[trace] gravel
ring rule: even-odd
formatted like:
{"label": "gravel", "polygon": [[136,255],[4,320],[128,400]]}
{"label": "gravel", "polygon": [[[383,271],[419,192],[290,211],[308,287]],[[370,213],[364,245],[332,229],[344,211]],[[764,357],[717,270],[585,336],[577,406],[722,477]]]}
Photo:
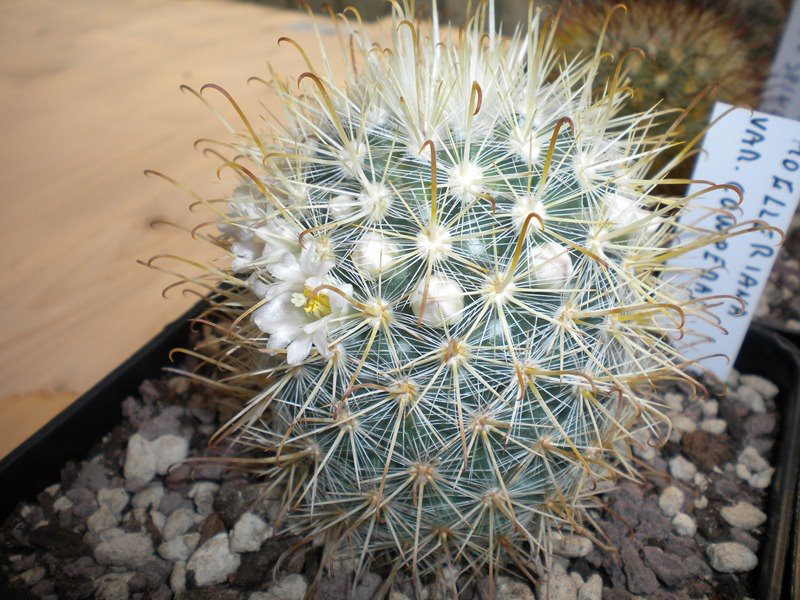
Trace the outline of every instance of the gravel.
{"label": "gravel", "polygon": [[664,489],[659,498],[658,504],[663,513],[668,516],[676,516],[680,511],[685,498],[684,492],[678,487],[673,485]]}
{"label": "gravel", "polygon": [[735,542],[726,542],[709,545],[707,552],[712,568],[722,573],[746,572],[754,569],[758,565],[758,560],[755,554],[742,544]]}
{"label": "gravel", "polygon": [[132,491],[138,491],[147,485],[155,476],[157,472],[157,456],[152,447],[151,443],[141,435],[137,433],[130,438],[128,444],[124,469],[124,474],[127,488]]}
{"label": "gravel", "polygon": [[[569,576],[563,566],[557,563],[554,563],[552,570],[541,578],[537,588],[536,594],[538,598],[546,598],[550,600],[576,600],[578,591],[576,588],[574,580]],[[529,596],[519,596],[520,598],[525,599],[533,597],[532,591]],[[510,594],[508,598],[514,598]]]}
{"label": "gravel", "polygon": [[195,586],[202,588],[226,582],[228,578],[235,573],[240,564],[241,558],[230,549],[228,537],[225,533],[220,533],[211,538],[196,550],[186,563],[186,572],[187,580],[192,579]]}
{"label": "gravel", "polygon": [[109,565],[134,569],[143,567],[153,556],[153,543],[151,537],[143,533],[124,533],[100,543],[94,548],[94,557],[99,565]]}
{"label": "gravel", "polygon": [[751,530],[761,526],[766,522],[767,518],[766,514],[748,502],[739,502],[733,506],[725,506],[719,511],[722,518],[732,526],[745,530]]}
{"label": "gravel", "polygon": [[582,536],[572,535],[561,535],[553,539],[552,544],[552,549],[553,553],[564,557],[573,558],[582,557],[588,555],[594,547],[592,541]]}
{"label": "gravel", "polygon": [[253,552],[259,550],[262,542],[272,535],[273,531],[271,526],[260,517],[250,512],[245,512],[236,522],[230,535],[230,546],[233,551],[238,552]]}
{"label": "gravel", "polygon": [[680,454],[669,461],[669,470],[673,477],[682,481],[691,481],[697,472],[696,466]]}
{"label": "gravel", "polygon": [[[275,529],[282,490],[222,468],[219,463],[183,462],[186,458],[219,457],[230,451],[207,447],[207,440],[226,416],[214,392],[177,378],[143,383],[141,397],[124,401],[125,422],[105,439],[98,453],[83,463],[65,465],[61,482],[48,487],[35,504],[21,505],[0,533],[0,547],[11,550],[0,558],[1,573],[28,598],[169,598],[180,593],[182,599],[214,598],[284,600],[306,598],[323,549],[284,557],[276,573],[276,562],[299,540]],[[550,571],[534,586],[528,581],[504,575],[497,577],[494,598],[503,600],[581,600],[653,598],[747,597],[765,519],[764,497],[775,472],[769,461],[777,420],[774,398],[777,388],[764,380],[734,373],[729,396],[696,401],[676,387],[660,397],[678,433],[662,448],[654,448],[644,433],[634,454],[647,464],[644,487],[624,480],[602,498],[609,510],[592,514],[603,533],[595,538],[563,531],[550,536],[554,556]],[[373,600],[385,586],[393,600],[416,598],[407,574],[401,570],[390,587],[381,569],[363,572],[354,586],[353,561],[342,561],[321,577],[311,599],[341,600],[352,591],[355,600]],[[489,583],[442,570],[444,580],[424,583],[423,595],[436,600],[454,586],[463,600],[485,600]],[[593,539],[618,550],[606,553]]]}
{"label": "gravel", "polygon": [[672,519],[672,524],[674,529],[679,535],[691,537],[694,536],[697,530],[697,523],[692,517],[684,513],[679,513]]}

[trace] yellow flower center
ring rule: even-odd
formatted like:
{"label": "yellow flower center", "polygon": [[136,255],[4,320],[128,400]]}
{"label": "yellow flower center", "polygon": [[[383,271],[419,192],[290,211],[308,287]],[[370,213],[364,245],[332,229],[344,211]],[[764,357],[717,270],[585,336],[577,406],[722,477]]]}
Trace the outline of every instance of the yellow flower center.
{"label": "yellow flower center", "polygon": [[314,292],[313,290],[306,286],[303,292],[304,301],[303,308],[307,314],[310,314],[317,318],[321,318],[331,314],[331,310],[330,301],[327,295],[321,292]]}

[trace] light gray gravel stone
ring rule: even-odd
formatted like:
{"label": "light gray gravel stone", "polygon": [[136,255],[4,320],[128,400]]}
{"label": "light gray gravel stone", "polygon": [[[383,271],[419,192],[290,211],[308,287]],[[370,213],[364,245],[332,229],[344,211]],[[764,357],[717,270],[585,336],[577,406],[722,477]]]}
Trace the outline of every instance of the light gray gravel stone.
{"label": "light gray gravel stone", "polygon": [[148,510],[152,508],[157,508],[160,504],[165,494],[163,484],[159,482],[154,482],[136,493],[131,500],[131,504],[135,509]]}
{"label": "light gray gravel stone", "polygon": [[114,574],[104,576],[99,580],[96,591],[94,596],[96,600],[128,600],[130,593],[128,582],[130,575],[126,574]]}
{"label": "light gray gravel stone", "polygon": [[88,530],[96,535],[98,535],[106,530],[117,526],[118,522],[118,519],[107,507],[103,506],[88,517],[86,522]]}
{"label": "light gray gravel stone", "polygon": [[536,595],[538,598],[542,598],[550,600],[577,600],[577,590],[572,579],[567,573],[563,566],[555,562],[551,571],[543,576],[537,586]]}
{"label": "light gray gravel stone", "polygon": [[156,472],[160,475],[166,474],[170,467],[175,464],[179,463],[187,457],[189,447],[189,443],[186,438],[174,435],[169,434],[160,436],[151,443],[152,449],[156,457]]}
{"label": "light gray gravel stone", "polygon": [[200,538],[200,533],[190,533],[188,534],[180,535],[164,542],[158,547],[157,551],[160,556],[171,561],[186,561],[194,551]]}
{"label": "light gray gravel stone", "polygon": [[758,473],[764,471],[769,468],[769,464],[753,446],[748,446],[739,454],[738,459],[739,463],[745,466],[752,473]]}
{"label": "light gray gravel stone", "polygon": [[61,496],[53,502],[53,507],[54,511],[59,512],[63,510],[68,510],[72,508],[74,504],[70,499],[65,496]]}
{"label": "light gray gravel stone", "polygon": [[273,531],[271,526],[258,516],[249,512],[245,512],[236,522],[230,535],[230,546],[232,551],[237,552],[254,552],[258,550],[265,539],[272,536]]}
{"label": "light gray gravel stone", "polygon": [[181,561],[175,563],[169,580],[172,591],[176,594],[183,592],[186,588],[186,563]]}
{"label": "light gray gravel stone", "polygon": [[670,409],[676,412],[679,412],[683,410],[683,404],[686,397],[682,394],[674,392],[668,392],[663,395],[664,402]]}
{"label": "light gray gravel stone", "polygon": [[141,568],[145,563],[153,557],[153,544],[151,538],[143,533],[125,533],[107,541],[102,542],[95,547],[94,552],[95,559],[98,564],[110,565],[135,569]]}
{"label": "light gray gravel stone", "polygon": [[691,419],[684,415],[679,415],[672,418],[672,424],[674,429],[680,432],[687,433],[694,433],[697,429],[697,425],[695,421]]}
{"label": "light gray gravel stone", "polygon": [[150,510],[150,517],[158,530],[163,533],[165,529],[167,518],[164,514],[159,511],[155,510]]}
{"label": "light gray gravel stone", "polygon": [[737,463],[735,469],[735,473],[740,479],[747,480],[753,475],[751,473],[747,467],[741,463]]}
{"label": "light gray gravel stone", "polygon": [[192,510],[187,508],[181,508],[174,511],[170,514],[162,531],[165,540],[169,540],[175,537],[186,533],[202,518]]}
{"label": "light gray gravel stone", "polygon": [[684,457],[681,454],[672,458],[669,462],[669,469],[672,476],[681,481],[691,481],[694,476],[697,472],[696,466]]}
{"label": "light gray gravel stone", "polygon": [[713,418],[718,415],[719,403],[717,400],[706,400],[701,403],[701,410],[704,416],[709,418]]}
{"label": "light gray gravel stone", "polygon": [[130,499],[128,492],[122,488],[114,488],[110,489],[100,489],[97,493],[97,501],[99,506],[107,508],[115,516],[119,517],[128,504]]}
{"label": "light gray gravel stone", "polygon": [[709,545],[706,550],[711,567],[715,570],[722,573],[745,572],[753,570],[758,565],[758,560],[755,554],[743,545],[737,542],[723,542]]}
{"label": "light gray gravel stone", "polygon": [[496,578],[496,596],[497,600],[536,600],[534,593],[526,583],[507,576],[500,576]]}
{"label": "light gray gravel stone", "polygon": [[29,587],[34,585],[43,579],[47,572],[45,568],[41,566],[37,566],[21,573],[14,578],[15,580],[19,580]]}
{"label": "light gray gravel stone", "polygon": [[555,537],[552,541],[552,547],[553,553],[566,557],[573,558],[583,557],[589,554],[593,548],[593,543],[587,538],[581,536],[568,534],[560,537]]}
{"label": "light gray gravel stone", "polygon": [[685,497],[683,491],[675,486],[669,486],[663,490],[663,491],[659,497],[658,504],[663,513],[668,516],[676,516],[680,511]]}
{"label": "light gray gravel stone", "polygon": [[238,568],[240,564],[240,558],[238,554],[231,552],[228,540],[228,536],[224,533],[220,533],[208,540],[194,552],[186,564],[186,572],[193,574],[195,584],[199,587],[206,587],[217,584],[224,583]]}
{"label": "light gray gravel stone", "polygon": [[760,526],[767,521],[767,515],[750,503],[746,502],[739,502],[732,506],[723,507],[720,511],[722,518],[732,526],[745,530],[750,530]]}
{"label": "light gray gravel stone", "polygon": [[598,574],[594,574],[590,576],[578,590],[577,596],[577,600],[602,600],[602,596],[603,582],[601,576]]}
{"label": "light gray gravel stone", "polygon": [[715,418],[706,419],[700,422],[700,429],[708,433],[715,435],[720,435],[726,431],[727,427],[727,422],[723,419]]}
{"label": "light gray gravel stone", "polygon": [[267,597],[271,600],[303,600],[307,591],[308,585],[304,576],[300,574],[293,574],[282,578],[280,581],[269,587]]}
{"label": "light gray gravel stone", "polygon": [[213,511],[213,503],[220,486],[216,483],[203,481],[195,483],[189,491],[189,497],[193,499],[197,513],[203,516],[209,516]]}
{"label": "light gray gravel stone", "polygon": [[747,375],[741,375],[740,379],[742,383],[749,386],[755,390],[765,399],[770,400],[775,398],[779,392],[779,388],[771,381],[757,375],[749,374]]}
{"label": "light gray gravel stone", "polygon": [[672,523],[673,529],[680,535],[690,537],[694,536],[697,530],[697,524],[694,518],[685,513],[680,512],[673,518]]}
{"label": "light gray gravel stone", "polygon": [[157,470],[157,457],[150,442],[141,435],[137,433],[129,438],[123,472],[126,480],[126,487],[133,491],[137,491],[143,488],[155,477]]}
{"label": "light gray gravel stone", "polygon": [[769,468],[764,471],[754,474],[748,479],[748,483],[751,487],[759,489],[767,488],[771,483],[774,472],[774,468]]}

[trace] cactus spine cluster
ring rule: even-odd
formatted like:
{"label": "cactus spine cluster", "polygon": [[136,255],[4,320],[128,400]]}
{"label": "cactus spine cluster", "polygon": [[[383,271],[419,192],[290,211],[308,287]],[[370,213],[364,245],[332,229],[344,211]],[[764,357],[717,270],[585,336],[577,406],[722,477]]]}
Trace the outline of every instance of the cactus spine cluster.
{"label": "cactus spine cluster", "polygon": [[492,2],[482,4],[460,32],[438,28],[435,5],[432,28],[412,21],[413,7],[394,4],[388,49],[369,38],[355,12],[337,17],[349,63],[345,83],[338,83],[325,60],[289,82],[273,73],[272,86],[284,110],[284,121],[266,121],[267,132],[258,132],[240,110],[244,131],[230,143],[232,157],[219,170],[239,175],[240,184],[224,204],[203,200],[216,214],[221,235],[207,237],[230,253],[230,267],[208,266],[186,280],[216,290],[208,320],[216,322],[215,352],[198,353],[215,372],[215,384],[243,400],[241,412],[221,431],[251,448],[243,461],[283,485],[287,527],[327,541],[325,559],[354,558],[359,573],[378,558],[409,569],[416,579],[445,567],[494,573],[509,561],[530,574],[547,558],[551,532],[567,528],[591,536],[591,499],[602,481],[636,474],[627,449],[641,430],[663,437],[665,418],[652,398],[653,386],[661,379],[693,381],[683,373],[684,360],[671,339],[691,340],[685,318],[706,313],[707,305],[673,283],[669,259],[730,234],[682,226],[676,219],[691,209],[690,199],[654,197],[659,181],[647,175],[665,143],[648,132],[663,114],[653,110],[620,116],[631,92],[615,75],[600,83],[601,48],[583,60],[565,60],[555,46],[555,21],[531,9],[527,23],[509,38],[497,33]]}

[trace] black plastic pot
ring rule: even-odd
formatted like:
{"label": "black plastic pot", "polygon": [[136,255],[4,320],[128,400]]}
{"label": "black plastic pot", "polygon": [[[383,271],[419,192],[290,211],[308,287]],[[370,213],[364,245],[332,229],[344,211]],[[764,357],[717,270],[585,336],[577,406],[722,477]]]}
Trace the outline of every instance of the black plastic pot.
{"label": "black plastic pot", "polygon": [[[141,380],[158,376],[169,360],[168,355],[173,348],[187,344],[189,332],[188,320],[200,312],[201,303],[164,328],[162,332],[0,462],[0,522],[6,518],[20,501],[30,501],[47,486],[59,479],[60,470],[68,460],[81,460],[97,442],[122,419],[121,402],[127,397],[136,393]],[[776,471],[769,499],[767,529],[760,549],[755,596],[760,600],[793,599],[800,590],[800,530],[796,523],[796,514],[800,514],[800,497],[797,486],[800,463],[800,441],[795,440],[795,432],[800,432],[800,352],[784,338],[763,325],[755,324],[749,331],[735,365],[740,371],[764,376],[779,386],[778,407],[781,417],[775,457]]]}
{"label": "black plastic pot", "polygon": [[800,329],[796,329],[788,327],[782,322],[770,317],[763,317],[755,320],[760,325],[777,333],[785,338],[800,349]]}

